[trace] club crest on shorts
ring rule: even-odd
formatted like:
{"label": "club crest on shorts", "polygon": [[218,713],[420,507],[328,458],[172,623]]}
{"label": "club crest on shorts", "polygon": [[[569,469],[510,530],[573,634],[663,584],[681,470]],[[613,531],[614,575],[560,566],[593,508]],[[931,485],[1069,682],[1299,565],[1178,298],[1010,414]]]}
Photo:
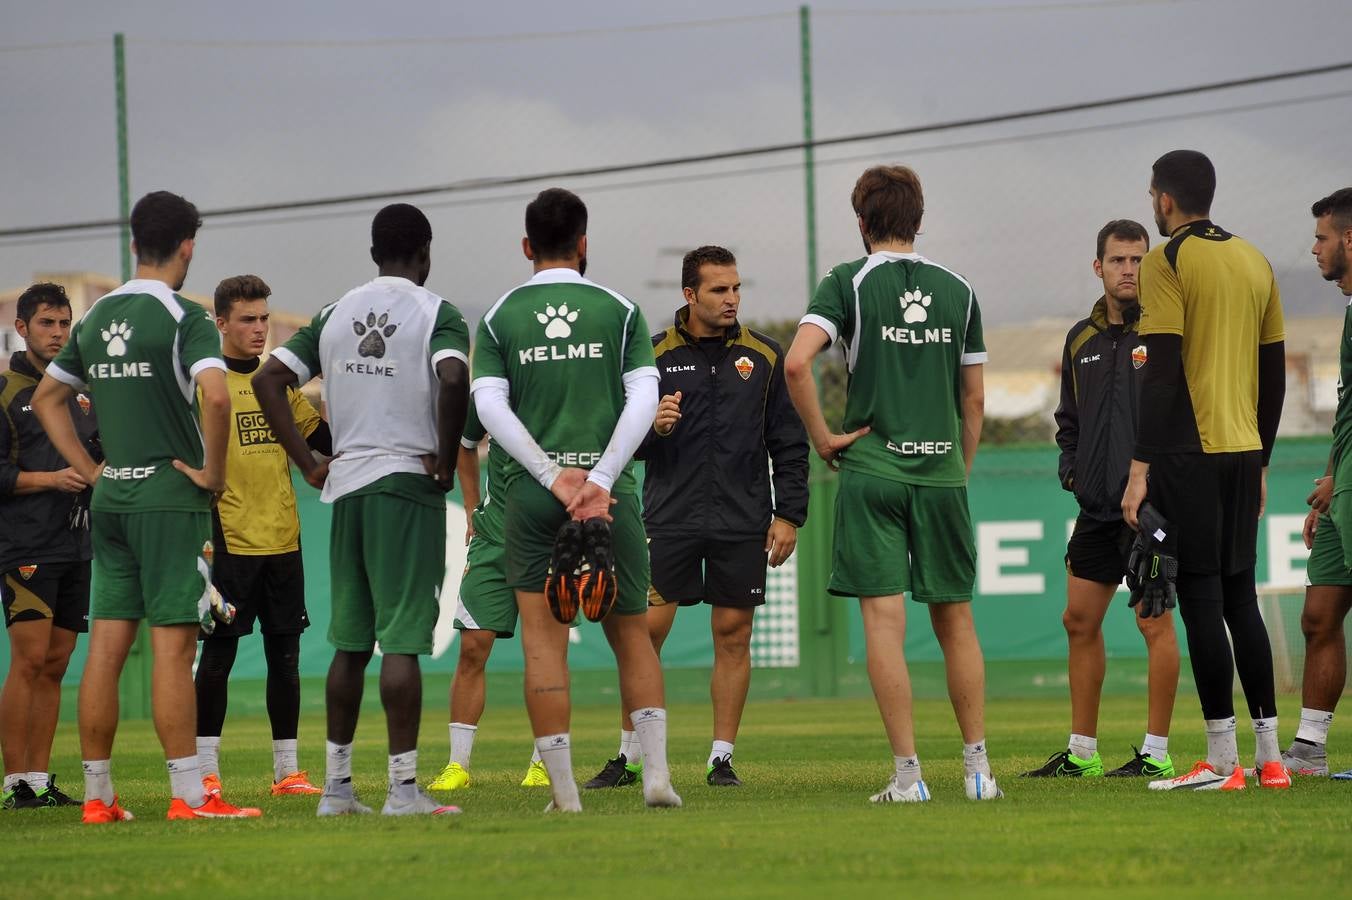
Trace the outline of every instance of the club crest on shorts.
{"label": "club crest on shorts", "polygon": [[754,369],[754,363],[748,356],[742,356],[735,361],[734,365],[738,373],[743,380],[748,380]]}
{"label": "club crest on shorts", "polygon": [[1133,368],[1138,369],[1142,368],[1147,362],[1147,347],[1143,344],[1133,349],[1131,356]]}
{"label": "club crest on shorts", "polygon": [[22,578],[26,581],[31,579],[38,569],[38,565],[33,564],[29,565],[18,566],[18,570]]}
{"label": "club crest on shorts", "polygon": [[79,407],[84,415],[88,416],[91,410],[92,406],[90,398],[85,393],[78,393],[76,396],[76,400]]}
{"label": "club crest on shorts", "polygon": [[209,566],[213,564],[214,556],[214,547],[211,539],[204,542],[201,553],[202,558],[206,561]]}

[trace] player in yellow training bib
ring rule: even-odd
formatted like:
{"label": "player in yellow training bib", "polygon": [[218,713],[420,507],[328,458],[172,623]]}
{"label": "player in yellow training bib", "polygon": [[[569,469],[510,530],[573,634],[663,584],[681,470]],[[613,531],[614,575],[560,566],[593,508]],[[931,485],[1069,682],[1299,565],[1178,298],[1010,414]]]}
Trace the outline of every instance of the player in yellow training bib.
{"label": "player in yellow training bib", "polygon": [[[202,633],[203,644],[195,682],[197,701],[197,749],[206,790],[221,790],[219,751],[228,698],[228,681],[241,637],[252,633],[255,620],[259,621],[267,667],[267,703],[273,739],[273,795],[321,793],[298,764],[297,737],[300,696],[298,669],[301,633],[308,627],[297,506],[287,457],[261,413],[250,380],[264,352],[269,329],[268,285],[256,275],[238,275],[221,281],[214,294],[216,324],[221,336],[231,408],[225,491],[221,494],[212,518],[215,559],[213,585],[237,610],[234,622],[217,624],[212,634]],[[299,390],[291,389],[287,394],[297,423],[311,450],[331,455],[330,428]]]}

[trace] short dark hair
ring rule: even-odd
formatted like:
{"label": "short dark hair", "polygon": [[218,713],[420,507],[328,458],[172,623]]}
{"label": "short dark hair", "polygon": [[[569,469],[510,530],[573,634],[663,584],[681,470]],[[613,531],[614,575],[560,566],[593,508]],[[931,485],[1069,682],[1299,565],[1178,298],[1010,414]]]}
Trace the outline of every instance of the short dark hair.
{"label": "short dark hair", "polygon": [[736,266],[736,259],[732,252],[722,247],[714,245],[705,245],[688,252],[683,258],[681,280],[682,288],[697,289],[700,281],[700,270],[703,265],[728,266]]}
{"label": "short dark hair", "polygon": [[1144,241],[1149,249],[1149,236],[1145,228],[1139,223],[1133,220],[1125,219],[1111,220],[1098,232],[1096,246],[1096,257],[1099,261],[1103,261],[1107,239],[1111,238],[1126,241]]}
{"label": "short dark hair", "polygon": [[1321,218],[1326,215],[1331,215],[1334,226],[1340,231],[1352,228],[1352,187],[1347,187],[1334,192],[1314,203],[1310,209],[1315,218]]}
{"label": "short dark hair", "polygon": [[426,215],[418,208],[410,204],[398,203],[386,206],[377,213],[372,222],[371,231],[372,250],[374,261],[378,264],[416,260],[423,249],[429,246],[432,239],[432,229]]}
{"label": "short dark hair", "polygon": [[919,178],[913,170],[905,166],[876,166],[865,171],[857,181],[851,196],[852,208],[863,221],[866,236],[871,244],[891,240],[906,242],[913,241],[919,229],[924,209],[923,194]]}
{"label": "short dark hair", "polygon": [[1204,215],[1209,213],[1216,189],[1216,174],[1212,162],[1202,152],[1191,150],[1175,150],[1165,154],[1155,161],[1152,167],[1152,185],[1158,193],[1167,193],[1172,197],[1180,212],[1188,214]]}
{"label": "short dark hair", "polygon": [[271,293],[270,287],[259,276],[248,274],[225,278],[215,288],[214,301],[215,314],[219,317],[228,318],[230,309],[235,302],[247,300],[267,299]]}
{"label": "short dark hair", "polygon": [[38,311],[44,306],[71,309],[71,303],[64,288],[58,284],[46,282],[33,284],[20,295],[17,302],[16,317],[27,325]]}
{"label": "short dark hair", "polygon": [[163,264],[171,258],[183,241],[195,238],[202,221],[196,206],[181,196],[167,191],[156,191],[143,196],[135,205],[130,216],[130,226],[135,244],[138,261],[150,265]]}
{"label": "short dark hair", "polygon": [[536,259],[553,260],[569,258],[574,253],[579,239],[586,234],[588,218],[587,208],[581,199],[570,191],[560,188],[550,188],[540,192],[526,207],[525,216],[526,237]]}

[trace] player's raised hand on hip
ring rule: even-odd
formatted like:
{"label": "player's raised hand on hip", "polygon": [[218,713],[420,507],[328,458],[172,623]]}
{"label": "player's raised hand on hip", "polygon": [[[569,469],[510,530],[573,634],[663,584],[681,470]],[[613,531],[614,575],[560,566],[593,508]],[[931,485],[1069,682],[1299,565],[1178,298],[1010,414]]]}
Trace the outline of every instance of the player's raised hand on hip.
{"label": "player's raised hand on hip", "polygon": [[824,440],[816,447],[816,451],[821,458],[826,461],[829,467],[834,471],[839,470],[839,459],[842,453],[857,440],[871,431],[870,426],[865,426],[857,430],[843,434],[829,433]]}
{"label": "player's raised hand on hip", "polygon": [[209,476],[205,469],[192,468],[180,460],[175,459],[172,463],[175,469],[182,473],[199,488],[214,494],[222,492],[225,487],[223,474],[218,480]]}
{"label": "player's raised hand on hip", "polygon": [[666,436],[670,434],[681,417],[680,408],[680,402],[682,398],[682,392],[677,390],[674,394],[664,395],[660,400],[654,423],[654,429],[660,436]]}

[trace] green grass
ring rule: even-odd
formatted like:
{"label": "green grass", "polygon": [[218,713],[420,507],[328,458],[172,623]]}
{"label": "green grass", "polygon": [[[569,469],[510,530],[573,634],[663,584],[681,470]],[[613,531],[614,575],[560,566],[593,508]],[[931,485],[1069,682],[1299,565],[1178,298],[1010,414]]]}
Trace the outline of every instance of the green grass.
{"label": "green grass", "polygon": [[[1013,777],[1065,745],[1066,701],[998,699],[989,710],[988,739],[1005,800],[978,805],[963,798],[959,738],[946,702],[925,699],[917,704],[919,750],[933,803],[874,807],[866,799],[888,779],[892,762],[871,700],[754,701],[747,710],[736,758],[744,789],[711,789],[702,782],[710,716],[707,704],[676,704],[669,710],[674,779],[687,804],[680,810],[645,810],[638,787],[584,793],[582,816],[542,816],[549,792],[519,788],[531,748],[525,714],[517,705],[489,708],[474,749],[474,786],[455,795],[465,814],[452,819],[389,820],[379,816],[317,821],[312,798],[269,798],[270,748],[266,718],[240,715],[227,722],[223,760],[229,799],[266,810],[261,821],[166,823],[167,777],[151,723],[123,722],[114,756],[114,783],[137,822],[96,828],[79,825],[79,809],[0,812],[0,831],[9,845],[4,897],[157,896],[434,896],[665,897],[862,896],[1135,896],[1157,898],[1276,895],[1337,896],[1347,890],[1352,784],[1303,780],[1290,792],[1154,793],[1137,781],[1024,781]],[[574,710],[574,761],[580,780],[589,777],[616,748],[617,714],[594,705]],[[1141,736],[1142,698],[1106,697],[1099,736],[1107,765],[1118,766]],[[383,795],[385,757],[381,716],[367,710],[358,734],[354,766],[359,795],[378,808]],[[1204,750],[1195,699],[1181,697],[1171,749],[1177,765],[1186,766]],[[419,772],[427,779],[446,761],[446,719],[428,695]],[[80,790],[74,728],[62,722],[54,768],[74,794]],[[301,763],[322,777],[322,717],[306,714],[301,731]],[[1287,700],[1283,735],[1289,737],[1297,701]],[[1334,747],[1346,747],[1352,735],[1335,726]]]}

